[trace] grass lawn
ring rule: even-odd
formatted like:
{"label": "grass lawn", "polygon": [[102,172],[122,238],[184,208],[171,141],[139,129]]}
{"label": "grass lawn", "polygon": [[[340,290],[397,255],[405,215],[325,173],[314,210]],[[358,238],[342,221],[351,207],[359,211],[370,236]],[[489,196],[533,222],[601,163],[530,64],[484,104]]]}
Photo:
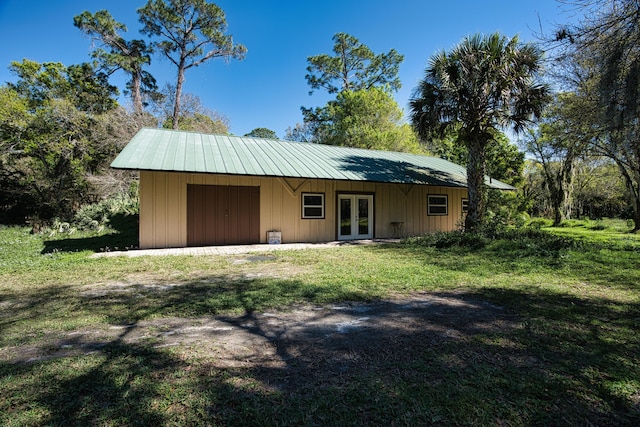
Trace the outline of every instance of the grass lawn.
{"label": "grass lawn", "polygon": [[[628,234],[625,222],[570,222],[565,227],[549,229],[553,236],[542,239],[540,233],[521,234],[514,240],[496,240],[476,249],[454,245],[427,245],[418,240],[392,244],[295,251],[275,251],[250,260],[248,256],[89,257],[100,248],[133,246],[132,235],[108,234],[53,237],[32,235],[24,228],[0,227],[0,426],[89,425],[640,425],[640,235]],[[425,304],[419,314],[367,329],[367,342],[359,342],[356,335],[320,334],[302,321],[294,337],[273,337],[254,322],[274,313],[309,312],[330,306],[408,300],[415,297],[446,301],[447,305]],[[235,350],[233,360],[216,331],[173,345],[165,345],[168,325],[198,326],[219,318],[244,329],[260,347],[248,346]]]}

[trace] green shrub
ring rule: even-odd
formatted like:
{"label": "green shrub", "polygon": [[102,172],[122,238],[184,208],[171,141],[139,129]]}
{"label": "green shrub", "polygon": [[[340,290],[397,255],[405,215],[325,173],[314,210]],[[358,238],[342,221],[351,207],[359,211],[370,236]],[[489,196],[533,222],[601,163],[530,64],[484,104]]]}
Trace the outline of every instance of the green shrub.
{"label": "green shrub", "polygon": [[406,243],[418,246],[431,247],[442,249],[456,247],[475,249],[480,249],[486,246],[488,239],[479,233],[468,233],[460,231],[452,231],[450,232],[439,232],[429,233],[418,237],[407,239]]}
{"label": "green shrub", "polygon": [[592,229],[590,230],[600,231],[608,229],[609,228],[611,228],[601,220],[597,220],[594,224],[588,226],[587,228]]}
{"label": "green shrub", "polygon": [[575,240],[532,227],[523,227],[504,230],[490,238],[480,233],[470,233],[458,231],[432,233],[404,240],[406,244],[440,249],[459,248],[474,250],[485,249],[497,253],[498,257],[519,258],[531,256],[538,257],[546,257],[554,260],[558,259],[561,252],[578,246],[580,242]]}
{"label": "green shrub", "polygon": [[528,245],[532,245],[549,250],[567,249],[575,246],[576,242],[574,239],[557,235],[547,231],[529,227],[524,227],[522,228],[508,231],[499,236],[501,240],[506,240],[514,242],[522,242]]}
{"label": "green shrub", "polygon": [[117,214],[133,215],[138,213],[139,209],[139,200],[137,196],[133,197],[128,193],[116,195],[94,204],[86,205],[80,208],[76,214],[73,223],[78,228],[84,230],[100,230],[107,226],[110,218]]}
{"label": "green shrub", "polygon": [[579,227],[583,227],[586,225],[584,220],[569,219],[567,220],[562,221],[559,227],[572,228]]}
{"label": "green shrub", "polygon": [[538,230],[544,227],[549,227],[551,226],[553,222],[551,220],[543,218],[535,218],[526,223],[526,227],[533,228]]}
{"label": "green shrub", "polygon": [[53,236],[57,234],[71,234],[77,231],[91,231],[102,232],[109,226],[111,219],[118,215],[136,215],[139,211],[139,200],[137,189],[133,187],[128,193],[119,193],[96,203],[84,205],[79,208],[71,222],[65,222],[55,218],[48,227],[43,227],[41,231],[46,234]]}

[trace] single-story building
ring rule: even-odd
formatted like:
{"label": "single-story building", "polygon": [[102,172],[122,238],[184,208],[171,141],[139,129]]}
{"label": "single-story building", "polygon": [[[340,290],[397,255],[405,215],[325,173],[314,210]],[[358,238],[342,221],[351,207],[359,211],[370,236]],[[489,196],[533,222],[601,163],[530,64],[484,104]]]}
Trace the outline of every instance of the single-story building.
{"label": "single-story building", "polygon": [[[466,168],[444,160],[428,156],[256,138],[146,128],[139,131],[110,165],[114,168],[140,171],[140,248],[151,248],[266,243],[272,240],[284,243],[400,237],[455,229],[463,217],[467,201]],[[508,185],[486,177],[487,186],[498,189],[513,189]]]}

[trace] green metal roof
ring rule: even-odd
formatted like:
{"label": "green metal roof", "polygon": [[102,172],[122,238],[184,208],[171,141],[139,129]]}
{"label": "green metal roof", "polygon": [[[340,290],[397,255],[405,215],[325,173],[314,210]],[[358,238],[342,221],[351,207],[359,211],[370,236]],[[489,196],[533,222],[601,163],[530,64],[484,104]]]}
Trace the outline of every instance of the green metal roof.
{"label": "green metal roof", "polygon": [[[392,183],[421,184],[452,187],[466,187],[466,168],[439,158],[413,154],[342,147],[317,144],[234,136],[205,134],[191,132],[144,128],[137,133],[112,163],[111,167],[119,169],[184,172],[294,178],[322,179]],[[514,189],[509,185],[487,177],[486,184],[497,189]]]}

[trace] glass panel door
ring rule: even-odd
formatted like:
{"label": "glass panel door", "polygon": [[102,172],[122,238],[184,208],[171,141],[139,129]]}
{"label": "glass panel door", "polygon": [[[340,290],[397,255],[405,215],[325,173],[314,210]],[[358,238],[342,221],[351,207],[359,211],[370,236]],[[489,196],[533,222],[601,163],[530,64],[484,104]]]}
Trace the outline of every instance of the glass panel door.
{"label": "glass panel door", "polygon": [[352,198],[345,198],[341,196],[339,207],[340,205],[339,225],[340,231],[339,236],[349,236],[353,233],[351,232],[352,224]]}
{"label": "glass panel door", "polygon": [[358,197],[358,235],[369,235],[369,198]]}
{"label": "glass panel door", "polygon": [[373,195],[339,195],[338,230],[338,240],[368,239],[373,237]]}

